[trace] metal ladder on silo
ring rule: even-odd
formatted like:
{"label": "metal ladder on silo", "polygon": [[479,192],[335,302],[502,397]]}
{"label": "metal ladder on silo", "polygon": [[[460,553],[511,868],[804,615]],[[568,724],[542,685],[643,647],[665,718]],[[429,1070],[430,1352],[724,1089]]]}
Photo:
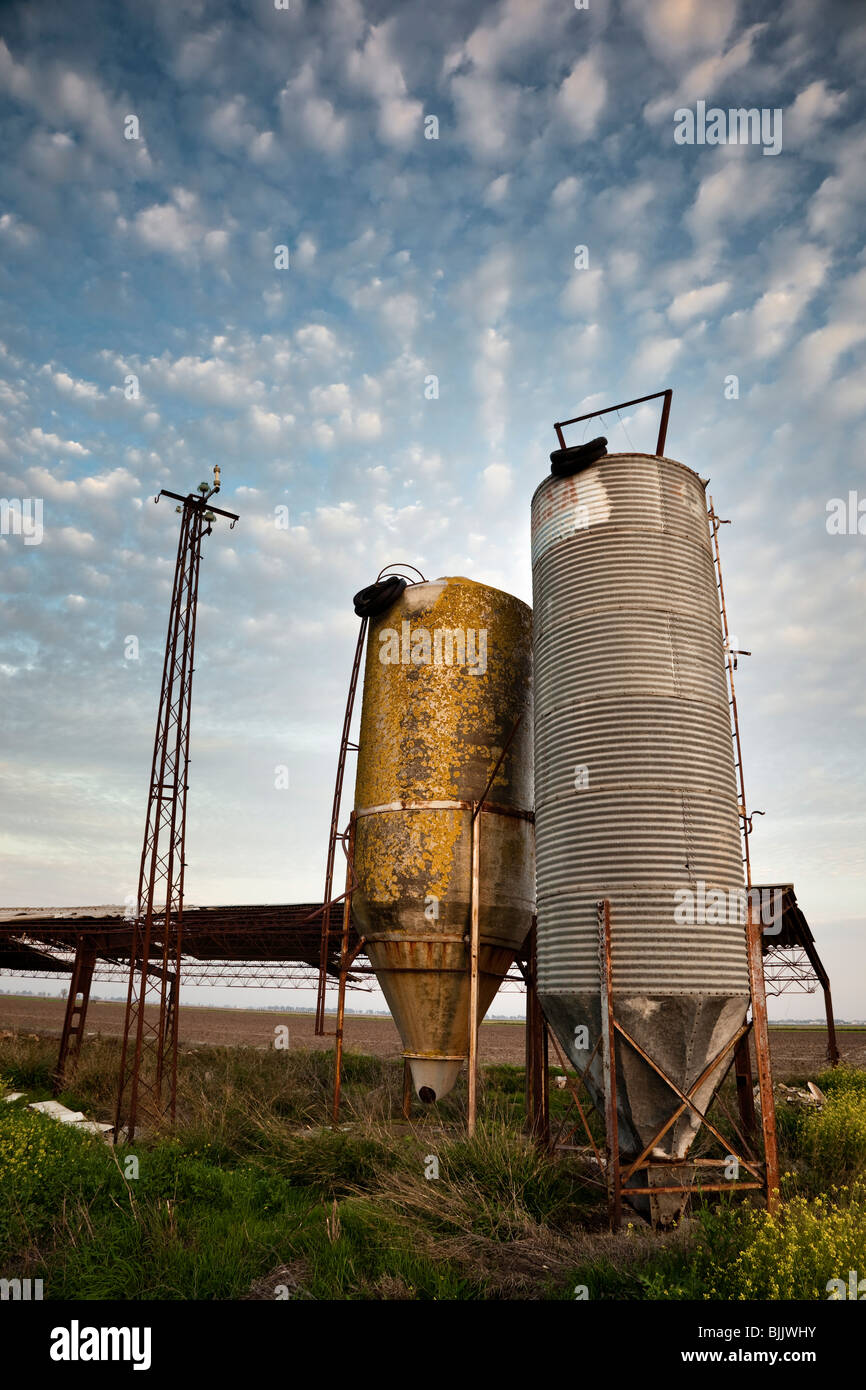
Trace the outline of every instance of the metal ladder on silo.
{"label": "metal ladder on silo", "polygon": [[721,526],[731,524],[729,520],[718,518],[711,495],[708,513],[713,538],[714,558],[721,613],[731,724],[731,733],[734,746],[738,794],[738,810],[742,829],[743,851],[742,859],[747,889],[751,889],[750,838],[753,815],[764,815],[763,811],[748,812],[746,798],[734,673],[739,655],[752,655],[748,650],[732,649],[728,623],[719,546],[718,533]]}
{"label": "metal ladder on silo", "polygon": [[315,1035],[325,1036],[325,1014],[328,960],[331,936],[331,908],[336,904],[333,895],[333,878],[337,844],[341,842],[346,849],[348,832],[339,832],[339,819],[347,755],[349,751],[358,751],[358,745],[349,739],[358,679],[368,622],[366,617],[361,619],[345,708],[332,809],[328,846],[320,947],[320,958],[315,1023]]}
{"label": "metal ladder on silo", "polygon": [[[712,534],[723,634],[731,725],[738,793],[738,808],[742,831],[743,863],[748,903],[747,922],[751,922],[751,883],[750,840],[753,814],[764,815],[763,811],[748,813],[746,798],[734,673],[738,656],[752,653],[733,648],[729,631],[718,536],[720,527],[731,522],[718,516],[711,495],[708,513]],[[763,958],[762,948],[756,948],[752,959],[752,931],[747,927],[747,946],[750,957],[750,987],[754,1038],[758,1070],[768,1174],[779,1170],[775,1141],[775,1119],[767,1129],[766,1117],[773,1103]],[[737,1046],[734,1061],[738,1098],[745,1128],[753,1135],[757,1128],[748,1033]],[[755,1028],[756,1004],[760,1012],[760,1028]],[[760,976],[760,1000],[756,999],[758,971]],[[770,1197],[768,1176],[768,1202]]]}

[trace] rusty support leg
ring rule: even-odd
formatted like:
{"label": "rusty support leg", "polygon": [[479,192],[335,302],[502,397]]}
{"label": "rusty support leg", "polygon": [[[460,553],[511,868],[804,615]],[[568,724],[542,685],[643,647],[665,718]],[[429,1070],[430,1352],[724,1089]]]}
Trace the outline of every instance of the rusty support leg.
{"label": "rusty support leg", "polygon": [[779,1173],[773,1088],[772,1079],[762,952],[762,929],[760,914],[755,915],[750,901],[747,917],[747,939],[754,1039],[761,1109],[761,1121],[763,1134],[767,1209],[772,1213],[779,1208]]}
{"label": "rusty support leg", "polygon": [[615,1030],[613,1000],[611,945],[610,905],[608,900],[600,900],[597,905],[599,936],[601,991],[601,1023],[602,1027],[606,1146],[606,1174],[608,1187],[610,1226],[615,1231],[619,1229],[621,1222],[621,1199],[616,1079]]}
{"label": "rusty support leg", "polygon": [[525,1132],[533,1137],[535,1130],[537,1096],[535,1090],[535,1079],[534,1072],[535,1050],[533,1007],[534,974],[532,968],[532,938],[534,929],[531,929],[523,948],[525,960],[521,967],[526,989],[526,1009],[524,1047],[524,1074]]}
{"label": "rusty support leg", "polygon": [[656,452],[657,456],[663,456],[664,452],[672,398],[672,389],[667,389],[664,393],[664,398],[662,412],[659,429]]}
{"label": "rusty support leg", "polygon": [[69,988],[57,1064],[52,1086],[53,1094],[57,1095],[64,1086],[67,1074],[71,1074],[78,1059],[82,1043],[92,980],[96,959],[96,950],[87,945],[79,937]]}
{"label": "rusty support leg", "polygon": [[828,1059],[832,1067],[838,1065],[840,1056],[837,1043],[829,977],[817,952],[814,941],[808,940],[803,943],[805,951],[815,974],[823,990],[827,1028]]}
{"label": "rusty support leg", "polygon": [[525,1074],[526,1128],[530,1136],[546,1149],[550,1143],[550,1134],[547,1047],[547,1030],[537,993],[536,929],[533,925],[527,939],[526,985]]}
{"label": "rusty support leg", "polygon": [[548,1056],[549,1050],[549,1035],[547,1025],[541,1010],[540,1003],[536,1002],[540,1018],[540,1030],[541,1044],[539,1060],[539,1103],[541,1127],[540,1139],[546,1150],[550,1149],[550,1111],[549,1066]]}
{"label": "rusty support leg", "polygon": [[823,990],[827,1027],[828,1059],[831,1066],[837,1066],[840,1061],[840,1055],[837,1043],[830,986],[829,981],[823,986]]}
{"label": "rusty support leg", "polygon": [[347,976],[350,964],[349,949],[349,935],[351,923],[351,910],[352,888],[354,880],[353,864],[355,835],[355,816],[352,812],[349,831],[346,888],[343,907],[343,924],[341,945],[337,1016],[335,1039],[335,1063],[332,1120],[335,1126],[338,1122],[341,1093],[345,999]]}
{"label": "rusty support leg", "polygon": [[401,1109],[403,1117],[408,1121],[411,1116],[411,1106],[412,1084],[411,1070],[408,1060],[404,1059],[403,1078],[402,1104]]}
{"label": "rusty support leg", "polygon": [[469,959],[470,971],[468,1084],[468,1108],[467,1129],[470,1137],[474,1134],[477,1120],[478,1070],[479,953],[480,941],[479,917],[480,863],[480,824],[481,820],[480,803],[473,805],[472,832]]}
{"label": "rusty support leg", "polygon": [[172,1125],[176,1120],[176,1112],[179,1020],[179,986],[181,962],[179,949],[175,958],[175,973],[166,980],[166,1006],[164,1054],[167,1058],[169,1071],[169,1114]]}
{"label": "rusty support leg", "polygon": [[748,1034],[744,1034],[737,1045],[734,1057],[737,1097],[737,1102],[745,1136],[752,1142],[756,1139],[757,1123],[754,1099],[751,1059]]}

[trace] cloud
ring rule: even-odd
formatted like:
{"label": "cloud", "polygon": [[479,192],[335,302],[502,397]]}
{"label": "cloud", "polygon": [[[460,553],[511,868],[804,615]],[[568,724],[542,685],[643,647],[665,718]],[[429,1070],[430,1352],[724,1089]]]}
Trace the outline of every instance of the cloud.
{"label": "cloud", "polygon": [[0,216],[0,235],[6,243],[21,248],[28,248],[36,238],[36,230],[13,213],[5,213]]}
{"label": "cloud", "polygon": [[759,163],[748,158],[749,151],[742,147],[727,147],[723,153],[720,147],[721,165],[701,180],[696,197],[684,220],[696,242],[718,238],[726,226],[742,224],[754,220],[778,201],[786,175],[775,167],[768,170],[765,166],[776,161],[763,160]]}
{"label": "cloud", "polygon": [[[165,352],[161,358],[153,358],[139,367],[145,382],[182,396],[196,403],[233,406],[246,405],[261,398],[265,391],[264,383],[255,375],[256,366],[233,363],[222,357],[214,356],[207,358],[196,355],[186,355],[176,358]],[[133,358],[132,371],[137,366]],[[123,364],[123,370],[127,370],[127,364]]]}
{"label": "cloud", "polygon": [[657,337],[647,339],[640,347],[633,360],[631,367],[632,376],[639,381],[643,378],[653,381],[667,375],[680,355],[683,347],[682,339]]}
{"label": "cloud", "polygon": [[515,84],[502,82],[482,74],[456,74],[451,81],[451,94],[457,111],[459,136],[477,158],[484,160],[496,159],[507,156],[515,150],[515,129],[521,102],[521,91]]}
{"label": "cloud", "polygon": [[825,280],[830,259],[823,249],[810,243],[783,245],[771,260],[766,289],[760,293],[750,309],[736,311],[722,321],[729,340],[747,357],[764,358],[774,355],[788,343],[792,330],[809,302]]}
{"label": "cloud", "polygon": [[466,38],[448,48],[441,68],[456,109],[458,138],[480,162],[520,158],[519,125],[524,116],[534,112],[539,119],[547,112],[548,98],[538,101],[531,81],[515,80],[518,69],[538,69],[539,60],[548,60],[572,19],[567,8],[554,0],[537,0],[531,5],[522,0],[500,0]]}
{"label": "cloud", "polygon": [[91,554],[97,549],[97,541],[93,534],[72,526],[53,527],[48,517],[45,526],[43,545],[50,550],[54,550],[73,556],[81,556]]}
{"label": "cloud", "polygon": [[284,127],[291,129],[298,122],[305,139],[313,148],[329,155],[339,155],[348,145],[350,128],[347,116],[338,114],[332,101],[322,95],[318,87],[315,68],[311,60],[304,63],[296,77],[290,80],[283,89],[279,99]]}
{"label": "cloud", "polygon": [[369,441],[380,438],[382,432],[382,422],[379,413],[373,410],[360,411],[355,419],[352,434],[361,441]]}
{"label": "cloud", "polygon": [[584,269],[573,271],[560,299],[560,306],[567,315],[577,317],[596,314],[601,302],[604,275],[602,269]]}
{"label": "cloud", "polygon": [[80,401],[93,401],[106,399],[95,383],[83,379],[77,380],[64,371],[56,371],[49,363],[42,368],[42,373],[47,374],[57,389],[67,396]]}
{"label": "cloud", "polygon": [[510,343],[505,334],[490,326],[481,332],[477,357],[473,370],[473,379],[480,401],[480,421],[484,440],[489,448],[498,449],[504,442],[507,421],[508,399],[506,370],[510,354]]}
{"label": "cloud", "polygon": [[307,357],[323,363],[333,362],[341,351],[338,339],[334,331],[322,324],[307,324],[295,332],[295,341],[300,349]]}
{"label": "cloud", "polygon": [[214,69],[218,53],[226,37],[226,26],[219,24],[208,30],[192,34],[183,40],[174,60],[174,71],[183,82],[196,81]]}
{"label": "cloud", "polygon": [[342,537],[360,533],[364,523],[356,509],[356,504],[352,501],[344,501],[334,505],[328,505],[317,508],[315,516],[317,526],[325,537]]}
{"label": "cloud", "polygon": [[416,297],[407,290],[383,298],[380,308],[380,314],[385,327],[406,347],[410,346],[414,340],[417,330],[420,314],[420,306]]}
{"label": "cloud", "polygon": [[248,419],[250,428],[255,437],[267,444],[275,444],[280,442],[283,436],[284,427],[294,425],[294,416],[290,414],[282,416],[272,411],[268,411],[257,404],[253,404],[248,410]]}
{"label": "cloud", "polygon": [[208,228],[202,217],[200,201],[198,195],[182,187],[176,187],[172,192],[171,201],[152,205],[138,212],[130,224],[122,215],[116,220],[119,231],[131,229],[139,241],[148,249],[165,254],[186,262],[201,254],[207,259],[223,259],[228,246],[229,232],[223,228]]}
{"label": "cloud", "polygon": [[305,234],[299,237],[293,258],[294,265],[300,269],[309,269],[315,261],[317,253],[317,247],[315,242],[309,235]]}
{"label": "cloud", "polygon": [[275,150],[273,131],[259,129],[252,119],[247,116],[247,97],[238,94],[218,104],[211,112],[205,126],[207,134],[217,147],[226,151],[243,151],[255,162],[260,162],[268,158]]}
{"label": "cloud", "polygon": [[45,451],[79,457],[85,457],[89,455],[90,451],[82,445],[75,441],[62,439],[54,433],[46,433],[39,427],[34,427],[29,430],[28,436],[29,446],[37,450]]}
{"label": "cloud", "polygon": [[410,98],[400,64],[392,51],[393,19],[372,27],[362,48],[351,51],[347,63],[347,75],[352,82],[377,102],[378,108],[378,130],[380,138],[389,145],[404,149],[420,135],[423,104]]}
{"label": "cloud", "polygon": [[601,70],[599,54],[587,54],[577,61],[560,87],[556,99],[556,110],[573,134],[581,140],[588,139],[596,130],[607,100],[607,83]]}
{"label": "cloud", "polygon": [[89,178],[93,175],[94,163],[88,151],[82,148],[67,131],[46,131],[42,129],[33,131],[25,148],[25,158],[28,165],[43,179],[52,183],[67,181],[72,178]]}
{"label": "cloud", "polygon": [[569,208],[575,203],[581,190],[581,182],[575,175],[568,175],[557,183],[551,194],[551,205],[557,209]]}
{"label": "cloud", "polygon": [[727,38],[737,17],[738,0],[715,0],[710,7],[701,0],[627,0],[627,10],[640,25],[647,43],[652,52],[666,62],[675,63],[697,52],[718,50]]}
{"label": "cloud", "polygon": [[796,393],[810,396],[826,391],[832,383],[834,407],[849,417],[858,398],[862,400],[863,372],[857,368],[846,376],[834,381],[840,362],[866,339],[866,266],[835,283],[832,300],[826,312],[826,322],[800,339],[792,355],[791,376]]}
{"label": "cloud", "polygon": [[828,120],[833,119],[844,106],[847,98],[845,92],[836,92],[829,89],[824,78],[811,83],[799,93],[790,111],[786,111],[784,118],[784,138],[787,144],[803,144],[817,134]]}
{"label": "cloud", "polygon": [[503,320],[511,300],[515,267],[513,251],[507,246],[498,246],[491,249],[478,264],[471,276],[458,290],[459,301],[466,306],[476,321],[486,326],[498,324]]}
{"label": "cloud", "polygon": [[79,479],[60,479],[43,467],[32,467],[27,470],[28,486],[33,490],[33,494],[57,501],[80,503],[114,501],[140,487],[139,480],[124,467],[119,467]]}
{"label": "cloud", "polygon": [[128,115],[140,115],[131,100],[109,100],[95,76],[58,63],[17,63],[4,40],[0,39],[0,85],[18,102],[34,109],[43,120],[57,128],[71,126],[89,147],[114,163],[123,164],[140,177],[146,177],[152,171],[152,163],[143,132],[138,140],[124,139],[125,120]]}
{"label": "cloud", "polygon": [[607,258],[606,271],[612,285],[622,288],[634,285],[638,280],[642,266],[641,258],[636,252],[629,250],[610,251]]}
{"label": "cloud", "polygon": [[487,466],[482,473],[482,486],[483,492],[488,501],[495,503],[503,502],[511,493],[513,488],[513,473],[509,466],[499,463],[494,463]]}
{"label": "cloud", "polygon": [[310,404],[315,414],[321,414],[325,415],[336,414],[350,406],[351,402],[351,393],[348,386],[344,383],[335,383],[325,387],[315,387],[311,393]]}
{"label": "cloud", "polygon": [[499,176],[490,182],[484,190],[484,204],[489,207],[497,207],[506,200],[512,175],[506,173]]}
{"label": "cloud", "polygon": [[866,158],[866,129],[860,127],[852,130],[833,143],[832,151],[835,171],[823,181],[810,202],[808,210],[808,224],[810,232],[834,243],[859,234],[866,197],[866,188],[862,175],[863,165]]}
{"label": "cloud", "polygon": [[452,49],[445,58],[444,69],[446,75],[465,63],[470,63],[480,72],[493,73],[539,46],[545,46],[554,39],[567,20],[556,0],[538,0],[528,5],[525,0],[503,0],[472,32],[464,43]]}
{"label": "cloud", "polygon": [[710,285],[706,285],[682,292],[674,297],[667,311],[670,319],[677,325],[682,325],[695,318],[701,317],[706,314],[713,314],[729,295],[732,287],[730,281],[722,280]]}
{"label": "cloud", "polygon": [[[669,120],[673,131],[674,111],[681,106],[692,106],[699,98],[709,102],[730,78],[741,73],[750,63],[757,38],[767,29],[766,23],[754,24],[742,33],[727,51],[701,60],[688,70],[674,89],[663,96],[650,100],[644,107],[644,118],[651,123]],[[710,10],[695,0],[703,16],[709,15]],[[751,105],[755,103],[737,101],[737,105]],[[712,13],[717,13],[719,7],[712,5]]]}
{"label": "cloud", "polygon": [[30,102],[36,99],[35,84],[27,65],[15,61],[5,41],[0,37],[0,83],[9,95],[21,102]]}

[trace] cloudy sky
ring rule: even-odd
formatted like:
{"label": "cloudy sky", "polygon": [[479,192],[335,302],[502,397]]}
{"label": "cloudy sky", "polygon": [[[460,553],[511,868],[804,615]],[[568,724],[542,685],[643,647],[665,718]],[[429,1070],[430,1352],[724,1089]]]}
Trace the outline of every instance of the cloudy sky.
{"label": "cloudy sky", "polygon": [[[866,1018],[864,778],[866,535],[827,533],[827,503],[854,490],[866,505],[866,258],[864,254],[866,22],[857,3],[669,0],[573,0],[291,1],[166,0],[63,4],[3,5],[0,82],[5,172],[0,197],[0,498],[42,500],[43,543],[0,534],[1,903],[13,906],[120,902],[135,886],[177,528],[172,505],[152,505],[160,486],[185,493],[222,466],[221,504],[242,516],[207,540],[202,570],[191,762],[187,898],[196,903],[299,901],[320,896],[336,749],[356,629],[350,596],[390,561],[410,561],[431,577],[464,573],[530,598],[529,497],[547,470],[554,420],[673,385],[667,452],[707,476],[720,514],[731,626],[743,648],[739,689],[749,802],[761,811],[752,847],[756,881],[793,881],[831,972],[839,1014]],[[782,151],[766,155],[761,144],[676,144],[674,111],[698,104],[782,111]],[[611,449],[654,450],[657,414],[650,407],[605,421]],[[776,1004],[775,1016],[816,1016],[815,997]],[[274,786],[279,765],[289,767],[289,790]]]}

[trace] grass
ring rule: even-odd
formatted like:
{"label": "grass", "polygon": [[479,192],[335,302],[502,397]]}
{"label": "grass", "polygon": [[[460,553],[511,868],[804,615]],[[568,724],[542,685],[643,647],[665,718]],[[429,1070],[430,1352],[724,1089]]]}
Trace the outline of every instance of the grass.
{"label": "grass", "polygon": [[[465,1092],[461,1089],[407,1124],[400,1115],[402,1069],[398,1063],[360,1055],[346,1056],[341,1127],[327,1126],[334,1058],[328,1053],[205,1047],[180,1053],[177,1127],[173,1132],[141,1135],[133,1146],[113,1146],[27,1110],[24,1101],[0,1106],[0,1269],[4,1277],[42,1278],[46,1298],[188,1299],[289,1298],[356,1300],[659,1299],[827,1298],[827,1280],[866,1270],[866,1072],[842,1067],[816,1077],[828,1101],[820,1112],[779,1107],[779,1130],[784,1172],[782,1211],[773,1218],[748,1201],[698,1200],[693,1220],[660,1237],[636,1218],[619,1234],[607,1232],[602,1191],[574,1155],[550,1160],[522,1135],[522,1068],[494,1065],[483,1073],[480,1122],[472,1140],[465,1136]],[[97,1119],[112,1119],[119,1047],[111,1039],[91,1039],[62,1102]],[[0,1077],[31,1100],[49,1097],[56,1042],[19,1035],[0,1039]],[[554,1126],[568,1104],[568,1092],[551,1089]],[[724,1092],[713,1116],[725,1134],[731,1097]]]}

